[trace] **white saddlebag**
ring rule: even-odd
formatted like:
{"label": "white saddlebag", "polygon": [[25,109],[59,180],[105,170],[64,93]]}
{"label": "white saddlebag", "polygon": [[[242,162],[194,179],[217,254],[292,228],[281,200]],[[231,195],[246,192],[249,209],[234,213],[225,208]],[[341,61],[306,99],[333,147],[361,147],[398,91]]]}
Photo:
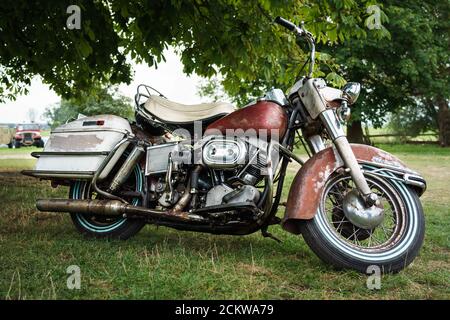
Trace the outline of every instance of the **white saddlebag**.
{"label": "white saddlebag", "polygon": [[[52,131],[49,139],[46,143],[43,152],[34,152],[32,155],[39,158],[38,159],[34,170],[25,171],[24,174],[45,178],[53,178],[88,179],[93,177],[94,173],[98,170],[109,154],[116,146],[120,142],[131,133],[131,128],[128,121],[120,117],[112,115],[96,115],[98,116],[85,117],[66,124],[59,127]],[[101,172],[99,179],[105,178],[124,151],[129,143],[125,142],[119,147],[114,155]]]}

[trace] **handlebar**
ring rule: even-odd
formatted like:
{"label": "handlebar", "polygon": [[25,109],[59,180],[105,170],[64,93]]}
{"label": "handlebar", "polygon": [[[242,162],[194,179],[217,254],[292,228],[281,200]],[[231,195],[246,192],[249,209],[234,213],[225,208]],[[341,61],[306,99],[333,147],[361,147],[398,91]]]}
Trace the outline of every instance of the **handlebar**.
{"label": "handlebar", "polygon": [[279,16],[275,18],[274,22],[286,28],[291,31],[293,31],[297,29],[297,26],[293,23]]}
{"label": "handlebar", "polygon": [[286,28],[291,31],[296,33],[297,37],[305,37],[308,42],[310,46],[310,61],[308,77],[311,77],[313,72],[315,59],[315,41],[313,35],[303,27],[303,24],[299,27],[297,26],[293,23],[279,16],[275,18],[274,22]]}

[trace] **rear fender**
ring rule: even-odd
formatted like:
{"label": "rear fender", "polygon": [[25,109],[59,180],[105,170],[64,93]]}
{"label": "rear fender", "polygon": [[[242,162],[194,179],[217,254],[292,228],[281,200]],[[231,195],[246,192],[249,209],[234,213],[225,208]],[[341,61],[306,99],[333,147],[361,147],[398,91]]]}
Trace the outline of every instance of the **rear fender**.
{"label": "rear fender", "polygon": [[[316,214],[324,187],[329,177],[340,168],[344,168],[344,164],[340,156],[334,147],[329,147],[319,152],[307,161],[303,167],[299,170],[292,183],[289,194],[284,217],[282,222],[282,226],[285,230],[295,234],[300,234],[298,226],[300,220],[305,220],[312,219]],[[410,169],[400,160],[391,154],[377,148],[370,146],[358,144],[351,144],[351,147],[359,163],[364,167],[368,167],[373,168],[372,173],[391,179],[400,180],[404,183],[409,185],[417,192],[419,196],[425,191],[426,187],[425,180],[416,172]]]}

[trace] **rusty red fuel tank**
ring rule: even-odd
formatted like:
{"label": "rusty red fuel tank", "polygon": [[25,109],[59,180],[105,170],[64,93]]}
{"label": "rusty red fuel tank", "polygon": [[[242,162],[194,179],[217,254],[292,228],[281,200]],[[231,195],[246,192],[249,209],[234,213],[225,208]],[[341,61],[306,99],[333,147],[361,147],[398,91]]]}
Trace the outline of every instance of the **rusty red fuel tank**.
{"label": "rusty red fuel tank", "polygon": [[288,123],[288,118],[284,109],[276,103],[268,101],[259,101],[254,104],[238,110],[214,122],[207,127],[206,134],[213,134],[219,130],[223,135],[227,134],[227,129],[232,130],[242,130],[245,132],[253,128],[258,134],[260,129],[266,129],[267,134],[269,137],[278,133],[280,140],[286,132]]}

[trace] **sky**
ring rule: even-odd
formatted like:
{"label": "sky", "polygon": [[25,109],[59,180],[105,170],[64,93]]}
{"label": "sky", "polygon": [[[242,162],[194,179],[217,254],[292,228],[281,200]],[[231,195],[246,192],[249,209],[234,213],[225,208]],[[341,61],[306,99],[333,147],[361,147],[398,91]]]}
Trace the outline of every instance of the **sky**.
{"label": "sky", "polygon": [[[183,67],[179,58],[173,50],[170,49],[165,52],[166,62],[162,62],[158,64],[158,69],[150,68],[146,65],[142,64],[133,64],[133,68],[135,72],[133,80],[130,85],[120,85],[119,90],[122,94],[129,97],[134,101],[134,97],[138,84],[148,84],[163,93],[168,99],[185,104],[194,104],[202,102],[209,102],[201,98],[197,93],[197,88],[202,78],[196,75],[187,76],[183,71]],[[32,82],[27,95],[18,96],[15,101],[10,101],[0,104],[0,123],[17,123],[30,122],[30,115],[35,114],[35,122],[47,122],[42,116],[46,108],[53,106],[60,101],[60,97],[37,77]],[[35,111],[30,112],[31,108]]]}

